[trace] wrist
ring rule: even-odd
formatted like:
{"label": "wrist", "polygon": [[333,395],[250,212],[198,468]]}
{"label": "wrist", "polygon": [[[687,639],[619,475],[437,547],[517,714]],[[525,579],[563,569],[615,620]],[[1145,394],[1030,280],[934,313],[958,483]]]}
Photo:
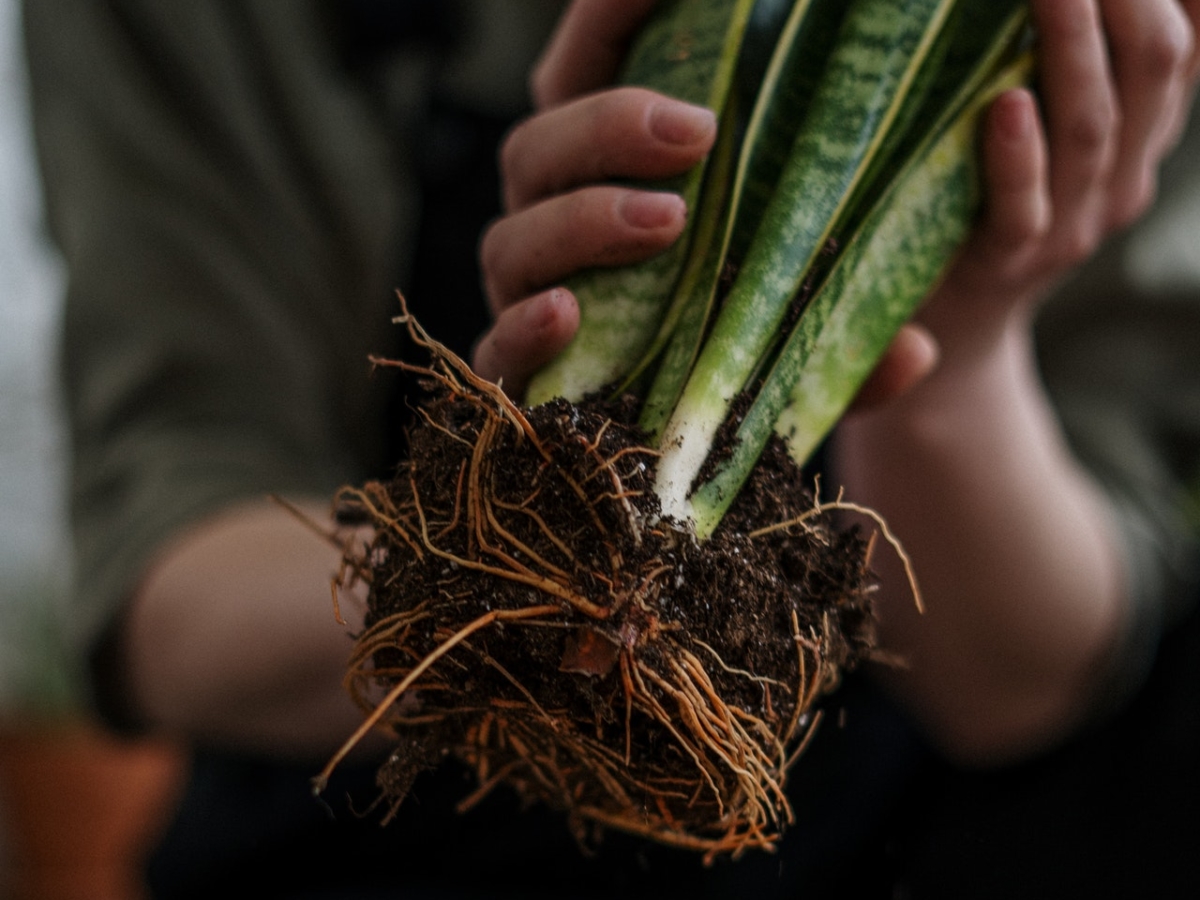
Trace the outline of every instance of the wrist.
{"label": "wrist", "polygon": [[959,442],[988,432],[988,423],[1002,421],[1013,406],[1044,406],[1046,402],[1037,373],[1029,318],[1024,312],[1015,312],[994,327],[956,336],[930,327],[938,344],[938,363],[929,375],[900,397],[862,413],[848,415],[844,430],[876,436],[890,444],[903,438]]}

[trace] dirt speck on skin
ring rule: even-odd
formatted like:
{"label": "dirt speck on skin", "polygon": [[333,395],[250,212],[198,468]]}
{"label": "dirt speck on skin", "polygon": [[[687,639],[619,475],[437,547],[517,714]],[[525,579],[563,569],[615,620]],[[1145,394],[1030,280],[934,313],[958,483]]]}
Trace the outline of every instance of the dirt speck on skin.
{"label": "dirt speck on skin", "polygon": [[[474,768],[480,789],[462,804],[466,808],[499,784],[562,810],[580,836],[608,826],[713,855],[769,845],[791,818],[783,788],[788,769],[819,716],[819,699],[874,648],[872,586],[859,533],[837,531],[815,504],[782,444],[773,444],[712,539],[699,543],[679,524],[661,520],[652,487],[655,456],[632,421],[635,404],[550,404],[522,411],[457,363],[436,359],[426,373],[442,391],[411,435],[411,455],[391,481],[343,491],[345,510],[375,522],[375,541],[348,569],[370,583],[369,614],[351,670],[352,693],[396,740],[395,751],[379,773],[379,784],[393,807],[403,800],[416,774],[449,751]],[[804,518],[795,526],[752,538],[755,528]]]}

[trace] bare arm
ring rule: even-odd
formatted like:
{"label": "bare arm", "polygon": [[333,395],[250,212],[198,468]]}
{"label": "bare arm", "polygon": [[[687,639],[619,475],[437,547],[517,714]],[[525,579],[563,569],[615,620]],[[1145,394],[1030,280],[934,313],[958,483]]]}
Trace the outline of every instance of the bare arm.
{"label": "bare arm", "polygon": [[1089,711],[1110,654],[1123,633],[1128,602],[1121,548],[1106,498],[1067,448],[1033,362],[1032,323],[1038,304],[1055,280],[1087,256],[1110,232],[1142,214],[1154,196],[1156,165],[1177,138],[1187,106],[1193,50],[1192,26],[1177,3],[1096,3],[1072,0],[1033,4],[1042,40],[1043,120],[1030,95],[1018,91],[1003,98],[991,112],[984,143],[989,184],[987,218],[920,318],[940,348],[941,362],[931,376],[902,399],[844,422],[836,444],[837,475],[851,496],[881,512],[905,542],[922,579],[929,614],[919,618],[904,599],[894,572],[885,576],[884,636],[911,664],[884,676],[949,755],[986,764],[1028,754],[1067,734]]}
{"label": "bare arm", "polygon": [[[167,547],[147,574],[130,607],[126,629],[127,664],[137,709],[155,724],[215,741],[284,756],[309,757],[329,754],[363,718],[341,685],[351,647],[349,634],[358,631],[363,615],[362,598],[340,594],[340,611],[347,624],[337,623],[329,585],[340,564],[340,552],[280,505],[264,500],[237,506],[203,522]],[[307,501],[300,507],[318,528],[330,528],[329,502]]]}
{"label": "bare arm", "polygon": [[1037,750],[1078,726],[1107,655],[1120,635],[1125,608],[1124,577],[1117,538],[1105,499],[1068,451],[1036,377],[1027,330],[1015,323],[974,367],[947,386],[939,375],[885,408],[851,418],[841,426],[836,444],[836,478],[851,498],[879,512],[903,541],[918,574],[927,612],[918,616],[908,595],[904,575],[884,552],[874,559],[882,581],[883,645],[906,660],[906,666],[878,673],[916,713],[936,743],[961,761],[996,762]]}

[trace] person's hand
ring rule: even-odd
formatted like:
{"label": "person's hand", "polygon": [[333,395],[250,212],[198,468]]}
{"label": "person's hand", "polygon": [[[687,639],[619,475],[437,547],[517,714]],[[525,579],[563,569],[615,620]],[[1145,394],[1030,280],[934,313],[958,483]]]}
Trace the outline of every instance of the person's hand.
{"label": "person's hand", "polygon": [[683,172],[703,159],[716,136],[714,113],[640,88],[608,88],[633,34],[654,5],[654,0],[614,3],[604,0],[576,0],[565,14],[531,81],[535,113],[509,133],[501,153],[505,215],[490,226],[480,246],[485,288],[495,323],[476,348],[473,365],[482,376],[502,381],[510,394],[519,398],[529,377],[564,349],[578,326],[578,308],[570,291],[557,285],[569,274],[594,266],[614,266],[639,261],[662,251],[681,235],[688,212],[682,199],[675,194],[615,186],[616,180],[665,178]]}
{"label": "person's hand", "polygon": [[1142,215],[1155,198],[1157,170],[1164,156],[1174,147],[1185,123],[1200,66],[1195,37],[1200,14],[1200,0],[1033,0],[1032,9],[1039,37],[1039,101],[1030,90],[1012,90],[999,97],[985,116],[982,145],[985,198],[983,217],[946,279],[927,303],[917,322],[928,330],[912,361],[891,360],[898,376],[914,382],[940,358],[938,372],[952,379],[960,366],[969,366],[993,347],[1007,327],[1028,328],[1037,304],[1057,281],[1094,253],[1104,240]]}

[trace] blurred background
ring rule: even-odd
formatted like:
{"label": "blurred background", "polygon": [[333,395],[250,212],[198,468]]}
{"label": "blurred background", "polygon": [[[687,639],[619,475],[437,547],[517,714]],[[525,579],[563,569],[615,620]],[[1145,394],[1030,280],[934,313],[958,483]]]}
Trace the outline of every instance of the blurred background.
{"label": "blurred background", "polygon": [[62,273],[43,226],[38,185],[28,122],[17,0],[0,0],[0,717],[52,710],[69,701],[70,685],[56,652],[56,623],[69,580],[65,498],[64,433],[55,380],[58,360],[56,333],[62,296]]}
{"label": "blurred background", "polygon": [[168,740],[123,737],[110,734],[87,715],[78,668],[63,648],[71,559],[66,506],[66,427],[58,390],[58,335],[66,277],[45,226],[29,116],[19,0],[0,0],[0,900],[138,900],[147,896],[143,864],[171,814],[187,774],[185,750]]}
{"label": "blurred background", "polygon": [[[64,659],[58,651],[57,626],[69,580],[65,504],[64,432],[56,388],[56,329],[60,311],[62,274],[42,224],[39,193],[28,121],[17,0],[0,0],[0,728],[13,728],[17,722],[58,716],[72,705],[72,682]],[[8,832],[4,807],[0,805],[0,873],[6,867]]]}
{"label": "blurred background", "polygon": [[[50,812],[46,828],[70,832],[47,784],[63,781],[62,767],[53,762],[64,742],[66,723],[78,721],[77,681],[58,640],[69,582],[69,552],[65,505],[65,431],[57,390],[57,334],[64,276],[44,228],[28,115],[18,0],[0,0],[0,899],[50,896],[46,880],[26,877],[33,856],[31,836],[43,826],[30,825],[24,809],[43,806]],[[65,855],[76,859],[87,854],[71,848]]]}

